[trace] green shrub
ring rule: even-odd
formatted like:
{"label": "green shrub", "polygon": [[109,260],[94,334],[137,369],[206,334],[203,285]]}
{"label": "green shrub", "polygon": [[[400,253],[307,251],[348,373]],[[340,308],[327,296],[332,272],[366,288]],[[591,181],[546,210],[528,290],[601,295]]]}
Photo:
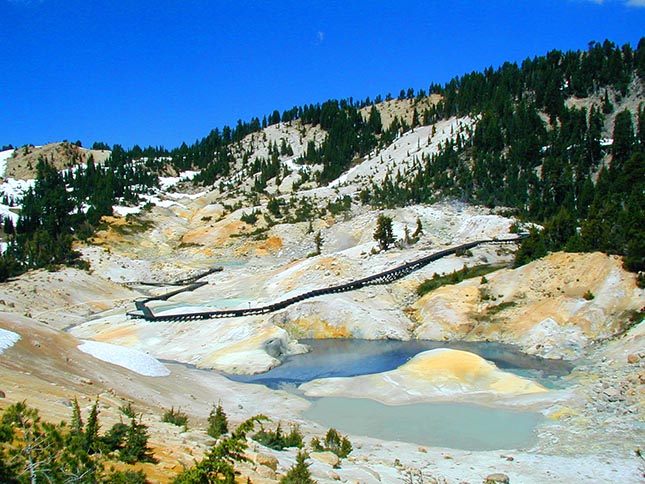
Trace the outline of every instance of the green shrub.
{"label": "green shrub", "polygon": [[588,290],[584,293],[583,297],[585,300],[590,301],[594,299],[595,297],[593,293],[589,290]]}
{"label": "green shrub", "polygon": [[176,410],[172,406],[171,409],[165,412],[162,419],[163,422],[170,423],[174,425],[183,427],[185,432],[187,430],[188,416],[183,412],[180,409]]}
{"label": "green shrub", "polygon": [[303,441],[303,437],[296,425],[292,426],[289,434],[284,434],[281,427],[281,424],[278,424],[275,431],[267,430],[263,427],[254,435],[253,434],[252,439],[264,446],[276,450],[282,450],[288,447],[296,447],[300,448],[304,445]]}
{"label": "green shrub", "polygon": [[111,474],[107,477],[106,484],[149,484],[149,482],[146,478],[145,474],[141,470],[137,471],[129,470],[124,471],[116,471]]}
{"label": "green shrub", "polygon": [[211,411],[208,418],[208,427],[207,431],[208,435],[216,439],[222,435],[228,433],[228,422],[227,417],[223,409],[221,404],[218,404],[217,407],[214,406]]}
{"label": "green shrub", "polygon": [[243,212],[240,218],[241,221],[250,225],[254,225],[257,222],[258,218],[258,213],[255,209],[251,213],[247,214]]}
{"label": "green shrub", "polygon": [[280,484],[314,484],[317,482],[312,479],[311,473],[309,470],[309,464],[305,462],[308,456],[305,452],[299,451],[296,457],[296,463],[290,468],[285,476],[280,480]]}
{"label": "green shrub", "polygon": [[427,279],[420,284],[417,288],[417,295],[422,296],[445,285],[452,285],[457,284],[467,279],[482,276],[481,284],[485,284],[489,281],[483,276],[500,269],[504,265],[482,265],[471,268],[464,266],[461,270],[451,272],[453,273],[440,275],[436,273],[433,275],[432,279]]}
{"label": "green shrub", "polygon": [[312,439],[311,446],[316,451],[330,451],[336,454],[338,457],[343,458],[347,457],[353,450],[351,443],[346,437],[341,435],[334,428],[330,428],[327,433],[323,442],[316,438]]}
{"label": "green shrub", "polygon": [[120,422],[113,425],[110,429],[100,440],[104,444],[108,451],[117,451],[121,449],[129,428],[126,424]]}
{"label": "green shrub", "polygon": [[291,448],[302,448],[304,445],[303,436],[300,431],[299,427],[297,425],[293,425],[289,433],[284,439],[284,447]]}

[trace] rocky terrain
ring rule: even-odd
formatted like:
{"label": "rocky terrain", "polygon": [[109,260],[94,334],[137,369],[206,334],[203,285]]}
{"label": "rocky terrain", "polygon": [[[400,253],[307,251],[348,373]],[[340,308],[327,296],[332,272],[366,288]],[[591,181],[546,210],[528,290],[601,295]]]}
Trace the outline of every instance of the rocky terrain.
{"label": "rocky terrain", "polygon": [[15,151],[7,161],[3,176],[4,177],[23,180],[34,179],[36,172],[36,167],[40,158],[44,158],[52,162],[57,169],[62,170],[67,169],[80,164],[85,164],[91,155],[97,163],[102,163],[109,155],[111,151],[105,150],[91,150],[82,148],[68,142],[61,143],[52,143],[42,146],[27,145]]}
{"label": "rocky terrain", "polygon": [[[206,276],[204,286],[149,305],[158,315],[265,305],[315,289],[362,278],[464,242],[507,237],[515,220],[503,211],[474,207],[456,201],[379,211],[352,202],[350,209],[298,222],[260,220],[254,225],[243,220],[252,210],[265,211],[268,199],[248,200],[242,163],[229,181],[213,187],[193,187],[186,173],[165,181],[146,207],[118,207],[91,241],[77,246],[91,270],[33,271],[0,285],[0,408],[25,399],[51,420],[69,419],[72,398],[78,397],[86,413],[98,395],[103,426],[119,421],[118,408],[130,400],[143,414],[159,464],[140,464],[152,482],[164,483],[203,454],[211,441],[203,430],[212,405],[220,401],[235,424],[261,412],[286,426],[296,422],[309,440],[327,430],[303,416],[312,403],[306,396],[330,395],[369,398],[400,407],[419,401],[473,402],[490,407],[538,412],[543,415],[533,447],[498,451],[470,451],[379,440],[362,435],[350,435],[355,451],[340,463],[328,455],[312,454],[312,471],[318,482],[381,483],[406,482],[407,472],[422,472],[426,482],[479,483],[492,473],[505,473],[513,483],[642,482],[643,470],[633,451],[645,442],[645,347],[642,321],[645,292],[636,286],[636,276],[623,270],[621,259],[599,253],[556,253],[513,270],[515,245],[485,244],[465,253],[441,259],[391,284],[310,299],[271,314],[187,322],[152,322],[128,317],[137,298],[163,294],[176,288],[141,284],[171,282],[220,266],[224,269]],[[372,375],[317,380],[291,392],[231,381],[221,373],[256,374],[280,365],[281,357],[307,352],[303,338],[349,338],[383,340],[493,341],[515,345],[527,354],[571,361],[574,370],[553,389],[499,368],[470,352],[438,350],[420,354],[396,370]],[[300,167],[292,163],[310,141],[320,142],[324,134],[306,130],[297,122],[272,126],[241,141],[238,155],[267,156],[269,143],[288,139],[295,154],[282,157],[293,169],[290,175],[266,188],[287,203],[293,195],[321,207],[344,196],[354,197],[363,184],[405,166],[459,132],[466,137],[472,120],[452,118],[431,127],[419,127],[402,134],[392,146],[377,150],[328,187],[301,184]],[[241,474],[256,483],[276,483],[295,460],[295,451],[276,452],[253,443]],[[425,279],[480,265],[494,266],[493,272],[420,295],[415,290]],[[380,252],[372,236],[379,213],[392,217],[397,246]],[[169,407],[180,408],[191,417],[188,431],[160,421]],[[412,116],[409,100],[388,103],[387,116]],[[8,158],[6,176],[28,176],[16,159]],[[424,229],[418,240],[404,241],[406,230],[413,230],[418,220]],[[322,237],[321,252],[316,254],[315,233]]]}
{"label": "rocky terrain", "polygon": [[[431,401],[441,386],[441,398],[461,402],[476,393],[480,402],[538,410],[548,418],[538,429],[538,443],[534,448],[497,453],[425,448],[403,443],[385,443],[362,436],[349,436],[357,449],[337,469],[314,458],[312,470],[319,482],[401,482],[407,468],[422,469],[428,476],[443,477],[449,482],[480,482],[493,471],[505,472],[515,482],[607,482],[618,475],[623,482],[637,482],[638,463],[631,453],[642,441],[644,360],[641,324],[627,330],[630,321],[642,308],[645,297],[617,259],[600,254],[555,254],[516,270],[504,269],[452,286],[446,286],[419,298],[414,292],[419,282],[435,273],[449,273],[467,264],[511,262],[511,246],[482,246],[469,254],[445,258],[391,285],[310,300],[270,315],[186,323],[151,323],[126,317],[136,296],[168,290],[128,284],[145,280],[169,281],[221,262],[225,271],[207,276],[208,285],[157,304],[156,311],[185,311],[269,302],[303,291],[368,275],[473,236],[492,237],[506,233],[511,220],[471,207],[446,205],[414,208],[392,212],[397,233],[419,216],[427,233],[416,245],[372,255],[371,227],[376,214],[368,211],[319,223],[326,241],[320,256],[306,258],[312,247],[302,226],[273,226],[266,240],[208,238],[208,246],[178,248],[175,258],[137,241],[159,238],[180,241],[186,221],[167,209],[154,209],[150,215],[165,231],[154,228],[131,234],[99,234],[102,245],[82,249],[92,268],[92,273],[69,269],[54,273],[35,271],[2,286],[0,327],[21,337],[2,352],[2,405],[25,399],[53,419],[68,419],[70,398],[81,396],[86,409],[99,394],[105,426],[117,418],[117,408],[126,400],[145,410],[155,450],[163,456],[159,465],[143,465],[154,481],[162,482],[202,453],[209,441],[200,430],[213,403],[221,400],[234,422],[262,412],[279,421],[298,423],[307,435],[321,435],[325,429],[298,416],[311,404],[298,395],[230,381],[216,372],[187,368],[178,362],[214,370],[244,373],[262,372],[280,363],[264,349],[267,341],[278,341],[281,352],[302,352],[298,337],[494,340],[517,344],[528,352],[555,358],[575,359],[576,365],[563,390],[545,392],[538,384],[505,374],[471,354],[418,358],[396,371],[396,380],[386,374],[358,378],[357,382],[321,381],[326,394],[347,394],[342,388],[352,388],[352,394],[383,399],[379,381],[390,382],[392,403],[404,403],[406,392],[423,391]],[[116,344],[162,360],[169,375],[149,376],[95,358],[81,350],[85,340]],[[258,448],[255,444],[252,464],[243,472],[255,482],[269,482],[290,466],[296,454]],[[187,412],[193,422],[188,432],[160,422],[160,414],[172,405]],[[218,237],[235,226],[235,213],[218,221]],[[183,200],[186,214],[204,202]],[[594,299],[584,299],[588,290]]]}

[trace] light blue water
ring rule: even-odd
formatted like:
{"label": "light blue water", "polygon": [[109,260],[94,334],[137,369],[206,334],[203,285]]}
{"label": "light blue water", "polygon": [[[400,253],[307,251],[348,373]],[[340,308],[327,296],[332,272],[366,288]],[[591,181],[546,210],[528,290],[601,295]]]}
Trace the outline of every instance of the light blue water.
{"label": "light blue water", "polygon": [[[303,416],[324,426],[336,428],[344,433],[367,436],[388,441],[402,441],[422,445],[473,450],[517,449],[531,447],[536,439],[534,428],[542,418],[539,414],[513,411],[459,403],[430,403],[394,406],[389,406],[367,399],[335,398],[312,399],[312,406]],[[309,353],[285,358],[281,365],[266,373],[255,375],[229,375],[231,379],[244,382],[260,383],[276,389],[281,387],[295,391],[299,384],[320,378],[351,376],[389,371],[398,367],[420,352],[438,348],[450,348],[472,352],[494,363],[500,368],[532,379],[550,387],[562,386],[562,376],[567,375],[573,367],[571,363],[559,360],[549,360],[527,355],[510,345],[495,343],[451,343],[427,341],[355,340],[332,339],[328,340],[301,340],[312,348]]]}
{"label": "light blue water", "polygon": [[310,346],[312,350],[305,354],[286,357],[281,365],[265,373],[254,375],[228,375],[231,379],[243,382],[263,384],[272,388],[278,388],[286,384],[295,385],[321,378],[354,376],[388,371],[399,367],[420,352],[438,348],[450,348],[472,352],[494,363],[500,368],[535,380],[548,387],[556,387],[561,385],[561,377],[569,373],[572,368],[571,363],[560,360],[549,360],[524,354],[512,346],[498,343],[480,342],[473,343],[463,342],[440,342],[419,340],[407,341],[382,340],[332,339],[300,341]]}

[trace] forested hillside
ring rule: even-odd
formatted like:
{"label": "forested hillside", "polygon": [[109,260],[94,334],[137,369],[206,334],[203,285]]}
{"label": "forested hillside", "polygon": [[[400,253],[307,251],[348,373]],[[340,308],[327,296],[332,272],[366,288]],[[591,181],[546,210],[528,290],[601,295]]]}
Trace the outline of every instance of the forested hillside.
{"label": "forested hillside", "polygon": [[[307,181],[311,187],[327,184],[374,153],[394,143],[405,131],[453,117],[475,120],[444,143],[436,153],[418,157],[396,173],[389,173],[384,180],[367,181],[356,187],[354,202],[380,207],[393,207],[451,199],[494,207],[507,207],[518,219],[544,226],[543,232],[533,231],[518,254],[518,264],[546,254],[548,250],[599,251],[625,256],[625,267],[634,272],[645,271],[645,103],[645,38],[634,48],[628,45],[620,47],[610,42],[590,43],[587,50],[566,52],[555,50],[539,57],[457,77],[443,86],[431,83],[427,89],[402,89],[397,100],[408,100],[413,111],[410,117],[396,116],[384,124],[382,112],[394,100],[390,94],[358,102],[352,99],[306,105],[237,124],[235,128],[216,129],[203,139],[169,150],[159,147],[125,149],[115,144],[110,158],[102,165],[89,161],[86,166],[58,173],[46,159],[40,160],[35,186],[24,194],[20,218],[15,226],[7,219],[3,229],[10,242],[0,261],[0,277],[4,279],[29,269],[73,261],[72,240],[89,236],[116,204],[137,204],[141,195],[159,187],[159,175],[195,169],[194,184],[218,187],[222,195],[237,185],[232,178],[237,172],[254,181],[251,190],[255,201],[266,196],[269,179],[277,182],[291,172],[284,159],[293,155],[299,178],[292,191]],[[296,157],[289,143],[269,144],[267,157],[254,157],[242,148],[242,141],[278,123],[296,124],[307,148]],[[312,127],[322,130],[326,136],[305,140]]]}
{"label": "forested hillside", "polygon": [[[601,251],[626,256],[626,268],[642,272],[645,268],[644,226],[645,186],[645,109],[643,91],[645,72],[645,40],[641,40],[635,52],[627,45],[620,48],[608,41],[592,44],[587,52],[549,52],[546,56],[524,61],[521,66],[508,63],[496,70],[469,74],[453,80],[444,87],[433,87],[444,98],[431,115],[432,119],[454,115],[476,115],[479,120],[470,136],[457,138],[431,159],[424,159],[410,172],[397,174],[382,185],[374,185],[362,196],[371,203],[389,206],[428,202],[444,197],[457,197],[472,203],[513,208],[522,219],[545,225],[545,232],[528,240],[519,256],[520,262],[544,255],[547,250]],[[615,106],[630,96],[638,102],[633,108],[615,112]],[[613,126],[611,139],[603,139],[603,129]],[[577,102],[584,98],[591,99],[591,103]]]}

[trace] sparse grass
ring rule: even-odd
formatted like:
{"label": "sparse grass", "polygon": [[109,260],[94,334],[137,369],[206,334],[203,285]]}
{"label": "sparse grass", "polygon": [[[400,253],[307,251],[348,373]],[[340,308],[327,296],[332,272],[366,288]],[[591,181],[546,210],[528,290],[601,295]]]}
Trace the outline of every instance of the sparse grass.
{"label": "sparse grass", "polygon": [[494,306],[488,308],[487,313],[489,315],[494,315],[506,309],[516,306],[516,302],[511,301],[507,301]]}
{"label": "sparse grass", "polygon": [[645,309],[641,309],[640,311],[635,310],[630,312],[629,317],[625,321],[622,326],[623,326],[623,333],[628,331],[642,322],[645,318]]}
{"label": "sparse grass", "polygon": [[250,232],[239,233],[235,233],[230,235],[231,238],[253,237],[257,240],[267,239],[267,233],[270,227],[262,227]]}
{"label": "sparse grass", "polygon": [[183,427],[184,431],[187,431],[188,418],[187,414],[179,409],[175,410],[173,406],[171,409],[166,411],[163,416],[162,421],[168,423],[178,426]]}
{"label": "sparse grass", "polygon": [[505,267],[505,265],[483,265],[470,268],[464,265],[464,268],[459,271],[455,271],[451,274],[443,275],[435,274],[432,279],[427,279],[418,286],[417,290],[417,295],[422,296],[445,285],[452,285],[460,283],[464,280],[477,277],[481,277]]}
{"label": "sparse grass", "polygon": [[135,219],[130,217],[126,219],[128,224],[118,225],[114,224],[110,225],[113,231],[120,235],[133,235],[145,232],[150,229],[154,226],[154,222],[151,220],[145,220]]}
{"label": "sparse grass", "polygon": [[178,249],[193,248],[202,246],[203,245],[198,243],[192,242],[181,242],[178,247]]}

